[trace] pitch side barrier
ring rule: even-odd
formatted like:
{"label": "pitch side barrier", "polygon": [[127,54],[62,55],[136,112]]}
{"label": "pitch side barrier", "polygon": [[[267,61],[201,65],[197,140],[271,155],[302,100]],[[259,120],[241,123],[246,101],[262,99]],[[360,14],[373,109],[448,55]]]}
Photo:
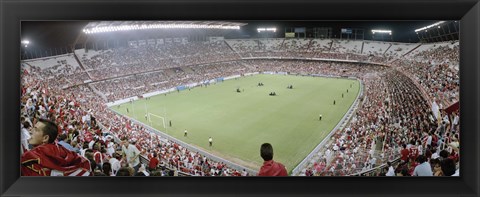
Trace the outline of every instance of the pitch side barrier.
{"label": "pitch side barrier", "polygon": [[[175,142],[176,143],[190,150],[190,151],[194,151],[198,152],[203,155],[207,156],[208,158],[213,160],[217,162],[222,162],[226,164],[231,168],[233,168],[241,172],[245,169],[249,174],[253,175],[258,173],[258,171],[242,166],[224,159],[209,153],[198,148],[190,145],[169,135],[147,125],[134,119],[127,117],[125,118],[127,118],[137,124],[141,125],[145,128],[147,128],[150,133],[154,133],[162,137]],[[125,117],[122,115],[112,110],[111,111],[121,116]]]}
{"label": "pitch side barrier", "polygon": [[353,60],[336,59],[320,58],[308,58],[290,57],[242,57],[241,60],[299,60],[318,61],[328,61],[333,62],[352,63],[365,63],[370,64],[372,63],[359,61]]}
{"label": "pitch side barrier", "polygon": [[[131,97],[123,99],[122,99],[112,102],[106,103],[107,107],[111,107],[117,105],[126,103],[140,99],[138,96],[133,96],[135,97]],[[145,98],[157,95],[171,92],[177,90],[176,88],[171,88],[169,89],[147,93],[143,95],[141,95]]]}
{"label": "pitch side barrier", "polygon": [[[232,75],[234,76],[230,76],[221,78],[217,78],[203,81],[186,85],[178,86],[171,88],[159,91],[157,91],[146,93],[141,96],[144,98],[146,98],[158,95],[176,91],[181,91],[190,88],[196,87],[201,85],[205,85],[217,83],[222,82],[226,80],[233,79],[241,77],[241,75]],[[107,106],[110,107],[121,104],[127,103],[133,101],[135,101],[142,98],[135,96],[134,97],[130,97],[128,98],[122,99],[112,102],[106,103]],[[243,76],[247,76],[259,74],[259,72],[255,72],[253,73],[247,73]]]}

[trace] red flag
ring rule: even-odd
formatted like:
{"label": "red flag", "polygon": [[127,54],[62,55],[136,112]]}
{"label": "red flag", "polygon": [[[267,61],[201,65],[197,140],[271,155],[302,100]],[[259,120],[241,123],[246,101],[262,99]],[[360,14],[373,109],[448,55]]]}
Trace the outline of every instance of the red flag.
{"label": "red flag", "polygon": [[459,108],[459,101],[457,101],[457,102],[446,108],[445,110],[447,114],[451,114],[453,112],[458,110]]}
{"label": "red flag", "polygon": [[21,158],[21,170],[22,176],[49,176],[53,175],[74,176],[87,176],[91,175],[90,162],[85,158],[80,156],[76,153],[65,148],[57,144],[45,144],[34,148],[31,150],[23,154]]}

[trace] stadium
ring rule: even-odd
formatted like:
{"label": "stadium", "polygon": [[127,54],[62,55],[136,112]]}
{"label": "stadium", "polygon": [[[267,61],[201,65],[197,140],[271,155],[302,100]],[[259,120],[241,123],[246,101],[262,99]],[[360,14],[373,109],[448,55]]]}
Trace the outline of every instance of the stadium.
{"label": "stadium", "polygon": [[[459,94],[459,23],[455,21],[389,22],[380,23],[337,22],[183,21],[99,21],[75,23],[78,27],[63,47],[39,48],[40,41],[27,40],[29,31],[39,22],[22,22],[21,101],[21,123],[22,155],[39,149],[31,144],[34,127],[40,119],[52,120],[58,127],[58,136],[54,144],[64,146],[90,165],[81,171],[55,169],[42,171],[43,175],[126,176],[257,176],[264,163],[260,151],[261,144],[268,143],[273,146],[273,160],[284,165],[289,176],[458,176],[460,163]],[[137,148],[138,164],[131,164],[124,144]],[[22,171],[35,170],[30,160],[21,160],[22,176],[34,176]],[[418,167],[428,163],[430,170],[419,172]]]}

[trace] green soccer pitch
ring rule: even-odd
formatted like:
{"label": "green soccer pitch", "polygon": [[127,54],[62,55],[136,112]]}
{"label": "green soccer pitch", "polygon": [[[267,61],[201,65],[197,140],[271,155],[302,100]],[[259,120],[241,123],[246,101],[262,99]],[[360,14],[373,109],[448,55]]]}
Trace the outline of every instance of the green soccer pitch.
{"label": "green soccer pitch", "polygon": [[[205,87],[200,87],[153,96],[149,100],[141,99],[134,102],[111,107],[112,110],[147,124],[180,140],[225,159],[255,170],[259,169],[263,162],[260,156],[260,144],[267,142],[273,145],[274,151],[274,159],[284,164],[290,173],[330,132],[340,121],[353,103],[359,92],[360,85],[357,80],[333,78],[258,74],[225,81]],[[165,118],[167,129],[163,129],[162,118],[152,117],[152,124],[145,119],[146,110],[151,113]],[[209,147],[208,138],[213,137],[213,146]],[[269,96],[269,92],[276,92],[276,96]],[[184,129],[188,130],[188,136],[184,137]],[[287,85],[293,85],[293,89],[287,89]],[[265,86],[256,86],[261,81]],[[322,113],[322,121],[318,120]],[[172,128],[168,125],[172,121]],[[242,92],[237,92],[238,87]]]}

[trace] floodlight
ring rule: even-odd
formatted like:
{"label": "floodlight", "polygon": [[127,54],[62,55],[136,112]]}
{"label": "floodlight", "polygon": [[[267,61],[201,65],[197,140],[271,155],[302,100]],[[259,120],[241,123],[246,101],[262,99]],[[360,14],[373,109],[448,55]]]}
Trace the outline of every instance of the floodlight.
{"label": "floodlight", "polygon": [[416,32],[424,30],[426,30],[435,26],[438,26],[439,29],[440,27],[439,25],[447,21],[440,21],[438,22],[428,26],[417,29],[414,31]]}
{"label": "floodlight", "polygon": [[390,30],[371,30],[373,34],[378,33],[387,33],[391,35],[392,33],[392,31]]}
{"label": "floodlight", "polygon": [[272,32],[276,32],[276,28],[257,28],[257,31],[260,32],[268,31]]}
{"label": "floodlight", "polygon": [[23,40],[22,39],[21,44],[23,44],[25,48],[27,48],[29,43],[31,43],[27,40]]}
{"label": "floodlight", "polygon": [[[187,29],[234,29],[239,30],[241,26],[235,25],[209,25],[187,24],[178,24],[172,23],[174,24],[161,23],[163,24],[152,24],[146,25],[148,24],[136,25],[123,25],[119,26],[101,27],[95,27],[88,29],[83,29],[83,32],[87,34],[93,33],[106,32],[122,31],[131,30],[155,29],[170,29],[174,28]],[[275,32],[276,30],[277,29],[273,30]]]}

